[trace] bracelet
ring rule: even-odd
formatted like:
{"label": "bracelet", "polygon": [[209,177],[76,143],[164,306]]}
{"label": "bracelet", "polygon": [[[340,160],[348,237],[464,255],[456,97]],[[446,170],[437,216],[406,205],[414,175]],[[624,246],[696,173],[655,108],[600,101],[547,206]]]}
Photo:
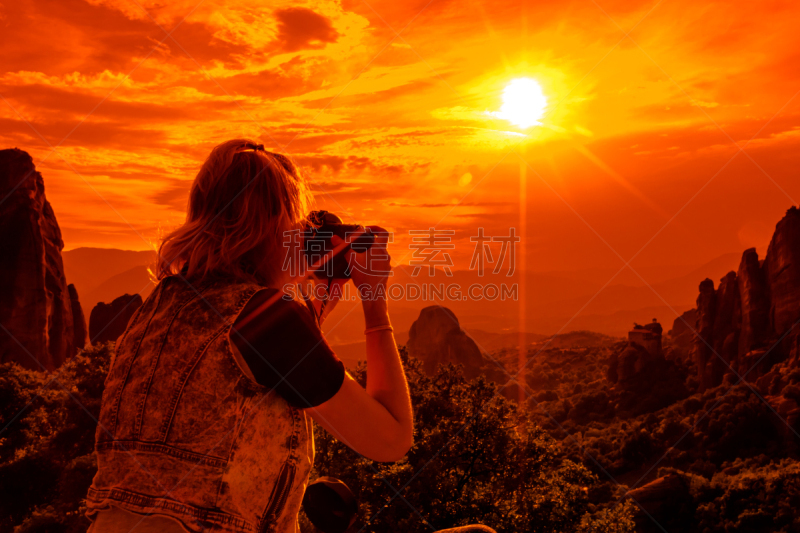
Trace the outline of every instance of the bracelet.
{"label": "bracelet", "polygon": [[393,331],[393,327],[389,324],[385,324],[387,325],[380,325],[365,329],[364,334],[366,335],[370,333],[387,330],[389,331]]}

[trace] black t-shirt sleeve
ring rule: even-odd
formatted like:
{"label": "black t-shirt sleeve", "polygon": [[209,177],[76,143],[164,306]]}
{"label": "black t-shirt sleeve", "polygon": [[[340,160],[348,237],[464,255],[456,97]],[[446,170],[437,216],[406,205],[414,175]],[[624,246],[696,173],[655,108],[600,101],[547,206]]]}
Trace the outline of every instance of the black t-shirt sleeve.
{"label": "black t-shirt sleeve", "polygon": [[314,407],[323,403],[335,395],[341,387],[345,376],[344,364],[339,360],[325,340],[309,309],[297,301],[283,299],[283,293],[273,289],[260,290],[253,296],[234,322],[230,337],[259,384],[275,390],[293,406],[300,408]]}

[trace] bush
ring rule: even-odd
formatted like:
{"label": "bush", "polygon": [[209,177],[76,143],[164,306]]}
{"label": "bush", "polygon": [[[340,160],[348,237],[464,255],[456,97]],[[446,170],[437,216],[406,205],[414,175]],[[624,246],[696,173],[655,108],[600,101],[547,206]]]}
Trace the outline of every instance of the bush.
{"label": "bush", "polygon": [[[433,379],[424,375],[419,361],[408,358],[402,353],[411,392],[415,421],[415,442],[406,459],[396,464],[377,463],[362,457],[320,430],[315,432],[317,456],[312,476],[331,476],[344,480],[357,495],[360,506],[359,520],[352,531],[389,532],[425,532],[475,523],[485,524],[501,532],[632,531],[631,510],[627,505],[590,512],[589,491],[598,484],[598,479],[584,467],[565,458],[557,442],[538,426],[531,423],[517,410],[517,405],[498,394],[495,387],[480,377],[466,382],[458,367],[451,365],[441,367]],[[368,371],[361,365],[354,374],[365,385]]]}
{"label": "bush", "polygon": [[800,531],[800,518],[797,514],[797,509],[800,504],[800,464],[789,459],[762,465],[750,465],[738,459],[733,466],[715,474],[709,482],[700,483],[693,487],[693,495],[699,503],[696,515],[699,530],[711,532],[741,533],[759,531],[782,532],[788,533]]}
{"label": "bush", "polygon": [[[359,456],[318,429],[315,475],[331,475],[345,481],[359,496],[362,524],[370,523],[368,531],[430,531],[419,515],[438,528],[482,522],[502,532],[601,531],[632,532],[628,506],[604,509],[589,502],[589,491],[597,487],[597,478],[582,466],[565,459],[557,443],[540,428],[522,417],[514,404],[496,393],[495,386],[480,378],[467,382],[458,367],[443,368],[433,380],[423,374],[419,362],[404,357],[416,419],[415,445],[406,458],[398,463],[374,463]],[[93,452],[96,419],[113,344],[86,349],[52,374],[25,370],[12,363],[0,367],[0,447],[0,530],[18,533],[84,533],[88,527],[83,500],[97,468]],[[362,366],[355,374],[365,384],[366,370]],[[401,495],[392,499],[396,488]]]}
{"label": "bush", "polygon": [[53,373],[34,372],[10,363],[0,365],[0,451],[0,531],[12,531],[16,533],[85,532],[89,522],[84,516],[83,500],[96,470],[94,455],[94,436],[104,382],[113,346],[109,344],[88,349],[68,361]]}

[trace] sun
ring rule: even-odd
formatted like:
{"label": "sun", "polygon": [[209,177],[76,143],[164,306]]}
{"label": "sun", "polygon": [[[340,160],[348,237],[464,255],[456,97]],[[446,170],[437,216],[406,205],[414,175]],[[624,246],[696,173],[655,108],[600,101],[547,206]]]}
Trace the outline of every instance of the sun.
{"label": "sun", "polygon": [[543,93],[540,85],[536,80],[529,78],[517,78],[510,81],[504,90],[502,96],[503,104],[498,112],[490,113],[495,117],[507,120],[520,128],[525,129],[542,123],[538,121],[543,115],[547,107],[547,99]]}

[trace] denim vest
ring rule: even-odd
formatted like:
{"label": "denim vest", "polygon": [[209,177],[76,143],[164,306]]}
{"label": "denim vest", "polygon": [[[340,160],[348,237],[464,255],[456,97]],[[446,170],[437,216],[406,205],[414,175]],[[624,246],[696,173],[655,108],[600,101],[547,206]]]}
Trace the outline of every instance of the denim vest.
{"label": "denim vest", "polygon": [[88,517],[112,505],[141,514],[156,513],[177,518],[190,531],[259,532],[294,533],[299,530],[297,518],[314,455],[312,424],[304,411],[291,406],[278,394],[255,383],[250,372],[229,339],[232,324],[250,298],[263,287],[214,278],[194,288],[178,276],[164,278],[133,317],[118,342],[103,394],[96,440],[98,470],[87,496]]}

